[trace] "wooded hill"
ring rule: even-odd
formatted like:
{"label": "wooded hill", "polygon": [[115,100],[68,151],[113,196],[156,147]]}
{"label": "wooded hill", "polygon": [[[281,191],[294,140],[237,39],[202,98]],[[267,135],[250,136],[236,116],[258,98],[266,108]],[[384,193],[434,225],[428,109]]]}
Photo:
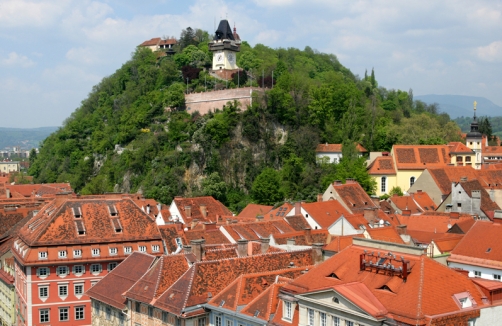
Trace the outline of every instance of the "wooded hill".
{"label": "wooded hill", "polygon": [[[63,126],[44,141],[39,155],[33,158],[30,172],[37,182],[70,182],[76,191],[83,194],[111,192],[139,192],[167,204],[176,195],[192,196],[212,195],[237,212],[250,201],[272,204],[285,200],[312,200],[334,180],[355,177],[371,194],[374,184],[366,173],[364,159],[356,158],[354,142],[359,142],[370,151],[389,151],[393,144],[437,144],[459,140],[459,127],[445,114],[438,114],[435,108],[413,99],[412,91],[389,90],[378,86],[374,71],[360,79],[341,64],[333,54],[320,53],[307,47],[303,51],[292,48],[276,50],[260,44],[252,47],[244,41],[236,63],[247,71],[247,85],[261,86],[263,70],[265,77],[263,81],[271,87],[273,70],[274,85],[244,111],[237,103],[230,103],[221,111],[203,116],[196,113],[188,114],[183,109],[187,77],[189,90],[200,90],[226,87],[226,83],[211,78],[202,68],[212,61],[207,48],[208,34],[199,30],[186,29],[182,33],[175,56],[161,57],[147,49],[137,48],[130,61],[95,86],[79,108],[66,120]],[[344,158],[339,165],[316,164],[315,155],[316,144],[325,143],[344,143]],[[227,87],[236,87],[235,82],[229,82]]]}

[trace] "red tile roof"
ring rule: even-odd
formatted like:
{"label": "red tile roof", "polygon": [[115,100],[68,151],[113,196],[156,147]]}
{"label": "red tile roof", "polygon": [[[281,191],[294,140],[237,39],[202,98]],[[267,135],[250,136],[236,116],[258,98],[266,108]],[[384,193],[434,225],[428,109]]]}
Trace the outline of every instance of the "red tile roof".
{"label": "red tile roof", "polygon": [[500,210],[500,208],[490,197],[488,193],[483,187],[478,180],[471,180],[467,181],[461,181],[460,184],[467,194],[468,196],[472,198],[472,191],[479,190],[481,194],[481,210],[486,214],[496,210]]}
{"label": "red tile roof", "polygon": [[495,222],[485,221],[477,221],[464,236],[453,250],[447,261],[458,262],[474,265],[498,269],[502,269],[502,241],[499,240],[502,238],[502,226],[499,219],[496,219]]}
{"label": "red tile roof", "polygon": [[[318,144],[316,150],[317,153],[342,153],[342,144],[329,144],[325,143],[327,144]],[[356,150],[361,153],[365,153],[368,152],[363,146],[358,143],[356,143]]]}
{"label": "red tile roof", "polygon": [[227,233],[236,241],[239,239],[256,240],[269,237],[271,235],[293,232],[295,231],[286,221],[282,220],[273,220],[271,221],[258,222],[248,223],[241,223],[226,225],[221,226],[223,232]]}
{"label": "red tile roof", "polygon": [[394,145],[392,149],[393,156],[395,159],[396,168],[399,170],[411,169],[412,170],[424,170],[428,168],[434,168],[443,167],[450,163],[449,148],[447,145]]}
{"label": "red tile roof", "polygon": [[[189,224],[196,219],[200,222],[217,222],[219,216],[233,216],[232,212],[220,202],[210,196],[206,196],[204,197],[197,197],[191,198],[175,197],[173,202],[177,207],[185,223],[185,224]],[[187,216],[186,207],[190,207],[191,216]],[[205,207],[206,213],[205,217],[203,214],[203,207]]]}
{"label": "red tile roof", "polygon": [[454,234],[447,234],[441,238],[433,240],[436,245],[438,249],[441,253],[450,253],[456,246],[464,236],[465,235],[458,234],[452,235]]}
{"label": "red tile roof", "polygon": [[279,219],[283,219],[290,211],[294,209],[294,206],[289,203],[284,203],[284,204],[277,208],[272,210],[265,215],[264,218],[266,220]]}
{"label": "red tile roof", "polygon": [[182,230],[182,224],[178,223],[174,224],[169,224],[158,226],[160,233],[169,254],[175,253],[178,249],[178,245],[176,241],[177,238],[181,238],[182,242],[184,245],[188,244]]}
{"label": "red tile roof", "polygon": [[405,244],[405,243],[394,227],[390,226],[388,227],[367,228],[366,230],[370,236],[371,239],[376,240],[395,243]]}
{"label": "red tile roof", "polygon": [[360,185],[358,182],[346,180],[348,181],[344,184],[338,183],[333,183],[333,188],[337,195],[335,199],[343,202],[347,210],[351,213],[359,213],[363,212],[366,208],[378,208],[369,196]]}
{"label": "red tile roof", "polygon": [[331,200],[332,201],[320,202],[306,203],[302,204],[302,208],[307,212],[308,216],[307,218],[312,218],[323,228],[327,228],[333,224],[342,215],[346,215],[350,214],[342,205],[339,201]]}
{"label": "red tile roof", "polygon": [[255,218],[258,216],[263,216],[267,213],[271,211],[273,208],[273,206],[254,204],[248,204],[237,216],[238,218],[242,217]]}
{"label": "red tile roof", "polygon": [[304,216],[299,214],[300,215],[293,215],[284,217],[284,218],[291,227],[297,231],[302,231],[307,228],[310,228],[310,226],[306,220]]}
{"label": "red tile roof", "polygon": [[426,192],[421,191],[416,193],[411,193],[406,196],[401,196],[395,195],[387,199],[393,204],[401,211],[409,210],[413,214],[417,214],[435,211],[437,208],[435,204]]}
{"label": "red tile roof", "polygon": [[375,159],[368,167],[368,173],[372,175],[394,175],[396,174],[396,170],[394,166],[393,158],[388,156],[380,156]]}
{"label": "red tile roof", "polygon": [[321,243],[325,244],[331,242],[331,236],[328,231],[329,230],[324,229],[314,230],[306,229],[308,230],[296,231],[294,232],[275,235],[273,236],[277,245],[283,245],[287,244],[288,240],[292,239],[295,241],[295,245],[311,245],[314,243]]}
{"label": "red tile roof", "polygon": [[114,270],[109,273],[95,285],[90,288],[85,294],[96,300],[98,300],[104,303],[121,310],[125,308],[127,303],[126,299],[122,294],[127,290],[138,280],[139,280],[150,267],[155,258],[154,256],[138,252],[134,252],[127,258],[117,266]]}
{"label": "red tile roof", "polygon": [[443,195],[447,195],[451,193],[452,182],[460,182],[461,178],[466,177],[470,180],[477,178],[479,174],[478,171],[471,167],[467,166],[462,167],[460,166],[455,167],[451,166],[447,167],[427,169]]}
{"label": "red tile roof", "polygon": [[[345,285],[347,291],[342,294],[355,304],[374,316],[388,317],[399,323],[418,325],[423,325],[447,315],[460,317],[466,312],[473,312],[473,316],[479,316],[479,307],[483,305],[482,294],[478,288],[465,276],[425,256],[416,256],[393,251],[397,257],[402,256],[410,262],[409,273],[405,283],[400,276],[378,272],[368,269],[360,270],[360,257],[368,247],[352,245],[313,269],[284,286],[281,292],[288,294],[303,294],[325,290],[340,291],[340,286]],[[454,294],[469,293],[477,307],[470,309],[461,309],[454,298]],[[351,291],[350,285],[355,283],[361,284]],[[471,316],[462,316],[460,325]],[[373,247],[370,251],[377,251]]]}
{"label": "red tile roof", "polygon": [[238,277],[242,274],[272,271],[288,268],[292,262],[294,266],[305,267],[313,264],[311,249],[302,251],[282,252],[245,257],[233,258],[225,260],[201,262],[197,262],[163,294],[156,301],[154,306],[179,316],[187,307],[191,307],[205,303],[212,297],[220,293],[226,286],[230,284]]}
{"label": "red tile roof", "polygon": [[10,185],[6,185],[4,189],[9,189],[12,195],[19,194],[24,197],[39,197],[49,195],[54,195],[62,193],[70,193],[74,192],[69,183],[54,183],[50,184],[32,184]]}
{"label": "red tile roof", "polygon": [[145,41],[138,46],[153,46],[158,45],[161,40],[161,38],[159,37],[155,38],[153,38],[149,40]]}
{"label": "red tile roof", "polygon": [[450,153],[454,155],[457,154],[470,154],[474,155],[474,151],[469,148],[464,144],[460,142],[451,142],[446,145],[451,149],[449,149]]}
{"label": "red tile roof", "polygon": [[330,243],[322,248],[326,251],[338,252],[353,244],[353,238],[355,237],[364,238],[363,234],[356,234],[354,235],[338,236],[334,237]]}
{"label": "red tile roof", "polygon": [[432,212],[427,214],[406,216],[396,214],[396,215],[401,225],[407,225],[407,230],[413,230],[430,232],[439,233],[446,233],[453,225],[455,223],[461,222],[467,220],[471,220],[474,218],[468,214],[461,214],[458,218],[451,214],[447,213]]}

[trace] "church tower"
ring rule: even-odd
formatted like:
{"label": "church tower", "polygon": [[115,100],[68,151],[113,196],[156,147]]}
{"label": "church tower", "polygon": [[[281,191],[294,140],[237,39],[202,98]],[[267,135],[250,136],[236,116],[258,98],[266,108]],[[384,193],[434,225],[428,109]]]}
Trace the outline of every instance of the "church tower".
{"label": "church tower", "polygon": [[209,49],[213,54],[213,63],[212,68],[215,73],[222,70],[238,70],[239,68],[236,63],[236,53],[240,51],[240,46],[241,42],[236,31],[235,26],[233,32],[227,20],[226,19],[220,21],[218,28],[215,33],[213,41],[209,42]]}
{"label": "church tower", "polygon": [[478,102],[474,101],[474,115],[473,120],[471,124],[471,131],[466,134],[466,146],[476,153],[474,165],[475,169],[481,169],[482,159],[482,135],[479,131],[479,127],[476,115],[476,109],[477,103]]}

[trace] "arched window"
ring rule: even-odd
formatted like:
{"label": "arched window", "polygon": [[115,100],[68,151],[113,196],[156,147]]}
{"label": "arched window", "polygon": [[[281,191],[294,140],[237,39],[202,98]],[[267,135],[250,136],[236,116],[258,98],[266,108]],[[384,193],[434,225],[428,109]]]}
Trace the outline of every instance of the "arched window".
{"label": "arched window", "polygon": [[410,188],[414,185],[415,181],[415,177],[413,176],[411,177],[410,178]]}
{"label": "arched window", "polygon": [[386,186],[387,181],[387,177],[386,176],[382,176],[381,179],[381,191],[382,193],[386,193],[387,185]]}

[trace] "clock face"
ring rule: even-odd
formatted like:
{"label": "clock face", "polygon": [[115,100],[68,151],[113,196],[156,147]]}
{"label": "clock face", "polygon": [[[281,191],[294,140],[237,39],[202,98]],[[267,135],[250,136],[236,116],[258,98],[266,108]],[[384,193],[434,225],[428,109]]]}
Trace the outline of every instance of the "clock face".
{"label": "clock face", "polygon": [[229,62],[232,63],[234,62],[235,58],[233,53],[229,53],[227,57]]}
{"label": "clock face", "polygon": [[218,62],[222,62],[223,60],[223,55],[222,53],[218,53],[217,55],[216,53],[216,59]]}

